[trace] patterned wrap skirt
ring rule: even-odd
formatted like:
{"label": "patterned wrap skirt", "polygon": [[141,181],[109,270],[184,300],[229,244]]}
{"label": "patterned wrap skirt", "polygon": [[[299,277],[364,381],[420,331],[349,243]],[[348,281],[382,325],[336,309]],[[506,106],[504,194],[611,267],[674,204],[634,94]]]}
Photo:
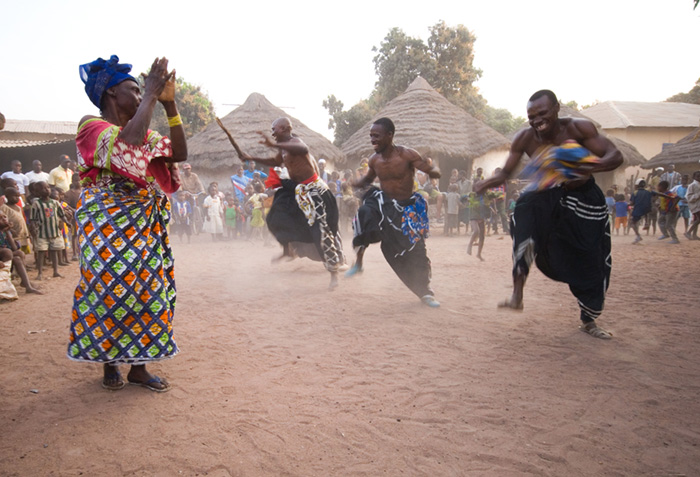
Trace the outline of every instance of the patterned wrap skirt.
{"label": "patterned wrap skirt", "polygon": [[176,297],[173,256],[166,228],[170,218],[170,206],[167,199],[162,193],[147,189],[131,188],[117,184],[106,187],[88,187],[83,190],[76,212],[80,250],[80,279],[74,295],[68,356],[71,360],[118,364],[140,364],[172,357],[179,351],[174,339],[172,323]]}

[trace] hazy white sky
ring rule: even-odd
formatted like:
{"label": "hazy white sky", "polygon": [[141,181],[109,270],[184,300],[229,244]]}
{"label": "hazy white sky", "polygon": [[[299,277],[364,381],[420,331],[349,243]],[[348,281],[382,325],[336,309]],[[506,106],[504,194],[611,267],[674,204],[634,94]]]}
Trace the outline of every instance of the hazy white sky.
{"label": "hazy white sky", "polygon": [[562,100],[588,104],[596,100],[661,101],[676,93],[690,90],[700,75],[694,51],[700,43],[700,10],[693,12],[691,0],[591,0],[581,3],[558,0],[442,1],[312,1],[218,2],[209,0],[154,2],[148,0],[115,2],[66,0],[61,2],[28,0],[4,3],[0,10],[0,110],[8,119],[79,120],[84,114],[96,114],[96,109],[88,100],[78,75],[78,65],[116,53],[122,62],[133,63],[135,75],[148,68],[156,56],[166,56],[184,79],[204,87],[221,117],[246,100],[249,94],[257,91],[317,132],[333,137],[327,128],[328,116],[321,103],[330,94],[335,94],[348,108],[371,93],[375,80],[372,46],[378,46],[391,27],[399,27],[410,35],[427,39],[428,27],[443,19],[450,26],[462,24],[476,34],[475,65],[484,71],[477,85],[491,106],[507,108],[515,115],[524,116],[524,104],[534,90],[551,88]]}

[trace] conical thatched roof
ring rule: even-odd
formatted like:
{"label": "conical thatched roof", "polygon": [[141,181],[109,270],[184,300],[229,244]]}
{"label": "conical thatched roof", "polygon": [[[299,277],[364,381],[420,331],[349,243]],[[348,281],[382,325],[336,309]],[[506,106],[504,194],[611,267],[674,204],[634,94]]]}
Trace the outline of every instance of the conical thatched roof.
{"label": "conical thatched roof", "polygon": [[[243,104],[225,116],[221,120],[243,151],[255,157],[272,157],[276,154],[274,150],[259,144],[261,138],[256,131],[262,131],[269,135],[272,122],[279,117],[289,117],[292,123],[293,133],[305,142],[315,158],[326,158],[332,163],[342,163],[344,158],[343,153],[321,134],[317,133],[279,108],[276,107],[262,95],[258,93],[252,93]],[[205,129],[194,136],[188,142],[188,161],[195,165],[196,169],[207,169],[211,170],[223,167],[232,167],[240,162],[226,135],[216,123],[212,121]]]}
{"label": "conical thatched roof", "polygon": [[[623,156],[623,163],[624,167],[641,165],[647,162],[645,157],[631,144],[621,139],[608,135],[601,131],[600,132],[604,135],[619,149]],[[600,124],[575,109],[563,104],[560,104],[560,108],[559,117],[570,117],[587,119],[592,122],[600,131]],[[528,123],[524,123],[522,127],[529,127]],[[514,132],[509,138],[512,140],[515,134]]]}
{"label": "conical thatched roof", "polygon": [[649,169],[654,167],[665,166],[672,164],[694,164],[700,167],[700,128],[698,128],[674,144],[668,147],[645,163],[642,167]]}
{"label": "conical thatched roof", "polygon": [[432,88],[425,79],[418,77],[411,84],[404,93],[392,100],[374,117],[347,140],[341,147],[348,161],[356,162],[363,157],[367,157],[374,153],[369,140],[369,130],[373,122],[380,117],[389,117],[396,125],[395,143],[414,148],[423,155],[435,158],[475,159],[496,148],[509,146],[509,142],[504,136],[451,103]]}

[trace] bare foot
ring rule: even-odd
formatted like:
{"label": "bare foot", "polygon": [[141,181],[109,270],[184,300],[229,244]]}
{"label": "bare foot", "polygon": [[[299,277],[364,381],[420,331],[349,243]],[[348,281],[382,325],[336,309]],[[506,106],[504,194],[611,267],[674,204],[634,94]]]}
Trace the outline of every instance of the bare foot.
{"label": "bare foot", "polygon": [[61,273],[55,272],[54,271],[53,277],[56,278],[63,278],[63,275],[59,274]]}
{"label": "bare foot", "polygon": [[36,294],[43,295],[43,292],[42,292],[38,289],[31,286],[25,287],[26,294]]}
{"label": "bare foot", "polygon": [[522,301],[518,302],[511,298],[505,300],[498,303],[497,306],[499,308],[507,308],[512,309],[518,311],[522,311],[523,309],[523,305]]}
{"label": "bare foot", "polygon": [[42,280],[42,276],[40,273],[35,279],[35,281],[40,281]]}
{"label": "bare foot", "polygon": [[338,287],[338,279],[337,272],[335,273],[331,273],[331,278],[329,286],[329,291],[333,291],[334,289]]}

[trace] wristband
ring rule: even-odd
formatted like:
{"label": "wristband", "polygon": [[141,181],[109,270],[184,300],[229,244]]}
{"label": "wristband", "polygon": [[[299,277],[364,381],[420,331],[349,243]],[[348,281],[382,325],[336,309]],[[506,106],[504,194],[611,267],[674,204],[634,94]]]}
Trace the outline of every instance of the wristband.
{"label": "wristband", "polygon": [[168,124],[170,128],[183,125],[183,122],[180,115],[179,114],[173,117],[168,117]]}

